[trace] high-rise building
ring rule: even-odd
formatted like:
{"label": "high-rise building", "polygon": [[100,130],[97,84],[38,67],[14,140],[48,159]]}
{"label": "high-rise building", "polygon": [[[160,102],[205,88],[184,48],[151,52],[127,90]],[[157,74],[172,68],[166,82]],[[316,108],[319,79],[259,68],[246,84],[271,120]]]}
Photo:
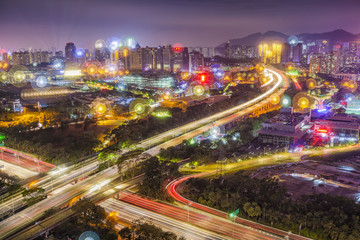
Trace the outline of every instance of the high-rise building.
{"label": "high-rise building", "polygon": [[189,54],[189,72],[198,71],[202,70],[202,69],[204,66],[204,58],[203,54],[195,51],[194,51]]}
{"label": "high-rise building", "polygon": [[171,46],[164,46],[162,51],[163,61],[163,71],[171,72],[172,68],[171,70]]}
{"label": "high-rise building", "polygon": [[334,75],[338,73],[340,68],[340,63],[339,52],[335,51],[333,52],[331,52],[326,55],[326,60],[327,66],[326,73],[332,75]]}
{"label": "high-rise building", "polygon": [[63,57],[63,52],[61,51],[56,51],[54,56],[57,57]]}
{"label": "high-rise building", "polygon": [[146,47],[144,48],[142,48],[142,69],[146,71],[152,70],[155,69],[156,65],[156,58],[155,56],[157,48]]}
{"label": "high-rise building", "polygon": [[65,49],[65,53],[66,61],[69,62],[75,62],[76,60],[75,54],[76,48],[74,43],[70,42],[66,44]]}
{"label": "high-rise building", "polygon": [[130,51],[130,70],[133,71],[142,71],[142,48],[140,47],[136,47]]}
{"label": "high-rise building", "polygon": [[173,51],[172,54],[172,72],[178,72],[187,69],[189,69],[189,57],[188,48],[184,47],[186,48],[181,49],[183,50],[179,52]]}
{"label": "high-rise building", "polygon": [[35,52],[30,52],[30,64],[34,64],[35,63],[39,64],[44,63],[49,63],[50,61],[50,53],[47,51],[33,51]]}
{"label": "high-rise building", "polygon": [[302,43],[298,43],[297,45],[292,48],[292,62],[296,63],[300,63],[302,62],[303,52],[303,45]]}
{"label": "high-rise building", "polygon": [[155,54],[155,60],[156,66],[153,68],[159,71],[163,71],[164,70],[163,59],[163,47],[159,46],[157,49],[156,53]]}
{"label": "high-rise building", "polygon": [[284,43],[282,47],[281,60],[282,63],[286,63],[290,62],[291,48],[290,44],[286,43]]}
{"label": "high-rise building", "polygon": [[266,64],[271,63],[279,63],[281,62],[282,44],[276,43],[269,44],[265,43],[264,44],[260,44],[258,47],[259,53],[259,57],[260,57],[262,62]]}
{"label": "high-rise building", "polygon": [[240,45],[233,45],[231,48],[231,56],[235,58],[243,59],[250,58],[255,58],[257,55],[256,47],[252,46]]}
{"label": "high-rise building", "polygon": [[30,65],[30,53],[27,51],[21,51],[19,52],[14,52],[12,53],[13,65]]}
{"label": "high-rise building", "polygon": [[316,41],[316,45],[318,48],[318,53],[325,55],[330,51],[330,45],[328,40],[318,40]]}

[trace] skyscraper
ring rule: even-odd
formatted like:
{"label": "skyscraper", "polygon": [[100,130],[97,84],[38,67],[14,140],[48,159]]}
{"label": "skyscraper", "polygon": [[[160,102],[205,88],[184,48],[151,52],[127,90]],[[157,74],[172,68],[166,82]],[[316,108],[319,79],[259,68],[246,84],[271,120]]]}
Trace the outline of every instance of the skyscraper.
{"label": "skyscraper", "polygon": [[303,45],[302,43],[298,43],[297,45],[293,47],[292,52],[293,50],[292,58],[292,62],[297,63],[301,63],[302,61]]}
{"label": "skyscraper", "polygon": [[189,54],[189,70],[190,72],[202,70],[202,69],[204,65],[204,58],[203,54],[195,51],[194,51]]}
{"label": "skyscraper", "polygon": [[136,47],[130,51],[130,67],[131,71],[141,71],[142,69],[142,51],[141,47]]}
{"label": "skyscraper", "polygon": [[66,61],[69,62],[75,62],[76,58],[75,55],[76,48],[74,43],[70,42],[66,44],[65,49],[65,53]]}
{"label": "skyscraper", "polygon": [[286,63],[290,62],[291,48],[290,44],[286,43],[284,43],[282,49],[283,47],[281,55],[281,61],[282,63]]}

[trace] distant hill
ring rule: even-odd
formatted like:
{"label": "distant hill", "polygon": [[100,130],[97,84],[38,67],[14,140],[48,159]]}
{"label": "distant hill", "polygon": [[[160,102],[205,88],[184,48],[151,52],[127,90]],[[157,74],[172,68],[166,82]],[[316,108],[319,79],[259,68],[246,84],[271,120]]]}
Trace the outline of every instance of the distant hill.
{"label": "distant hill", "polygon": [[[256,46],[262,42],[271,42],[275,41],[280,42],[286,42],[290,35],[287,35],[280,32],[272,31],[267,32],[263,33],[258,32],[247,36],[242,38],[230,39],[230,45],[239,45]],[[342,29],[338,29],[330,32],[318,33],[303,33],[296,35],[299,39],[303,41],[314,40],[327,40],[331,42],[344,41],[353,41],[360,40],[360,34],[353,34]],[[219,53],[224,53],[224,47],[226,43],[225,41],[216,47],[216,51]]]}

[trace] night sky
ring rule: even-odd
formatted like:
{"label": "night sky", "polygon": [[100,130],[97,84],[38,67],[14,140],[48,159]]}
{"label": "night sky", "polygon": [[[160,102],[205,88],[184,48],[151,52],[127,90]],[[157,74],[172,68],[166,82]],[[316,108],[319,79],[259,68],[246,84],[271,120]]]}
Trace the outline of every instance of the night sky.
{"label": "night sky", "polygon": [[107,39],[111,37],[125,38],[131,36],[143,46],[155,46],[179,42],[187,46],[216,46],[227,39],[243,37],[249,34],[271,30],[279,31],[288,34],[295,34],[305,32],[323,32],[341,28],[356,34],[360,33],[360,0],[236,0],[81,0],[0,0],[0,48],[11,50],[30,47],[47,50],[52,47],[63,50],[65,43],[69,41],[74,41],[77,47],[92,48],[97,39]]}

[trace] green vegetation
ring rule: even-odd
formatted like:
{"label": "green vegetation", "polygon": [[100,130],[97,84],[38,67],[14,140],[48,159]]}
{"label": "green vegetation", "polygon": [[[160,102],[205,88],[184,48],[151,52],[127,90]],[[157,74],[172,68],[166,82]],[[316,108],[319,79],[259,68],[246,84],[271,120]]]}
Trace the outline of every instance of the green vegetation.
{"label": "green vegetation", "polygon": [[339,196],[334,196],[323,194],[303,195],[300,199],[295,202],[289,197],[286,188],[279,185],[277,180],[269,178],[259,179],[249,177],[241,172],[235,174],[229,175],[223,178],[216,178],[211,180],[199,179],[190,179],[187,184],[184,194],[192,200],[208,206],[229,212],[239,209],[239,217],[248,218],[277,228],[289,230],[298,234],[300,229],[302,235],[316,239],[326,239],[351,240],[360,239],[360,226],[359,222],[360,210],[360,205],[348,198]]}
{"label": "green vegetation", "polygon": [[160,228],[150,223],[136,221],[132,227],[130,228],[127,227],[120,230],[119,234],[123,240],[155,240],[185,240],[185,238],[183,237],[177,238],[176,234],[175,234],[171,232],[165,232]]}
{"label": "green vegetation", "polygon": [[230,157],[234,152],[238,151],[241,146],[248,143],[253,140],[254,140],[256,131],[261,128],[261,123],[278,113],[278,111],[274,111],[264,114],[263,114],[256,118],[247,119],[236,123],[232,130],[227,133],[227,135],[222,138],[215,141],[205,140],[201,141],[199,144],[192,140],[184,141],[181,145],[174,147],[170,147],[166,149],[160,149],[159,158],[163,160],[171,161],[190,158],[192,162],[203,163],[207,163],[214,162],[225,157]]}
{"label": "green vegetation", "polygon": [[14,192],[21,188],[21,186],[19,183],[20,179],[18,177],[9,175],[9,174],[5,172],[0,170],[0,195],[2,195],[2,191],[5,190],[10,195]]}
{"label": "green vegetation", "polygon": [[172,179],[180,176],[178,170],[178,166],[176,163],[172,163],[167,161],[159,161],[157,157],[153,157],[146,161],[142,165],[142,172],[144,172],[147,181],[143,181],[139,186],[139,193],[147,196],[152,198],[161,199],[166,199],[166,195],[164,191],[165,186]]}
{"label": "green vegetation", "polygon": [[88,200],[80,200],[72,209],[76,215],[58,226],[51,231],[50,230],[50,235],[56,239],[78,239],[81,234],[86,231],[94,231],[99,235],[101,240],[111,240],[118,239],[118,235],[114,227],[115,223],[112,218],[109,218],[103,208],[93,203]]}
{"label": "green vegetation", "polygon": [[2,129],[1,132],[6,132],[5,145],[12,148],[29,153],[34,154],[41,158],[43,160],[52,163],[58,164],[73,161],[90,154],[94,153],[96,149],[101,143],[94,134],[83,133],[75,136],[76,135],[69,134],[63,137],[62,135],[62,131],[53,128],[41,129],[43,130],[24,132],[20,133],[14,129]]}
{"label": "green vegetation", "polygon": [[22,195],[24,198],[24,200],[27,204],[29,206],[33,205],[42,200],[45,198],[46,198],[45,189],[35,186],[28,189],[24,189],[22,193]]}
{"label": "green vegetation", "polygon": [[125,142],[129,142],[134,143],[145,139],[168,130],[194,121],[227,109],[237,105],[260,94],[259,90],[246,85],[241,85],[228,88],[232,91],[232,95],[230,98],[223,101],[212,104],[203,103],[187,108],[186,112],[184,112],[179,108],[173,108],[169,109],[171,118],[159,118],[149,115],[143,118],[129,121],[126,125],[122,125],[114,129],[108,133],[105,139],[109,139],[113,144],[118,143],[120,147]]}

